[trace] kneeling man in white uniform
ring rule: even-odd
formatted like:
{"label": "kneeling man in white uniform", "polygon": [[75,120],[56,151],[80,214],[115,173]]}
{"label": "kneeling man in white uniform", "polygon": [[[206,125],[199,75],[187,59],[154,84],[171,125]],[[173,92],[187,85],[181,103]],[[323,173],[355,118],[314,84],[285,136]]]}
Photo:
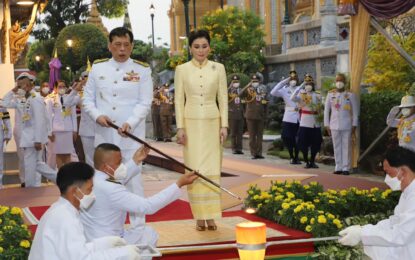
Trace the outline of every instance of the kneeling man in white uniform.
{"label": "kneeling man in white uniform", "polygon": [[374,225],[371,224],[362,226],[357,225],[346,228],[338,234],[343,237],[338,242],[344,245],[354,246],[362,242],[365,254],[374,260],[393,259],[415,259],[415,167],[415,153],[404,148],[399,147],[387,151],[383,165],[384,170],[386,173],[385,183],[393,190],[402,190],[398,205],[394,208],[394,214],[387,219],[381,221]]}
{"label": "kneeling man in white uniform", "polygon": [[79,211],[87,209],[94,201],[94,195],[92,191],[93,183],[94,169],[87,164],[79,162],[73,162],[65,165],[60,168],[57,175],[57,184],[61,193],[61,197],[48,209],[41,219],[35,235],[29,256],[29,260],[61,259],[74,260],[139,260],[138,248],[132,245],[126,245],[125,240],[119,237],[111,236],[103,237],[87,243],[84,233],[83,227],[79,217]]}
{"label": "kneeling man in white uniform", "polygon": [[[124,229],[127,212],[143,214],[153,214],[170,203],[178,199],[181,195],[181,187],[192,183],[198,177],[193,173],[188,173],[181,176],[176,182],[160,192],[148,198],[141,197],[127,190],[123,184],[128,176],[127,172],[135,171],[131,163],[126,166],[122,163],[122,156],[120,148],[113,144],[107,143],[103,143],[97,146],[94,156],[94,164],[96,173],[93,179],[94,185],[94,192],[96,196],[96,202],[88,209],[81,212],[81,219],[85,229],[85,235],[89,241],[105,236],[121,236],[130,244],[148,244],[155,247],[159,236],[154,229],[146,225],[141,229]],[[136,168],[139,169],[139,165],[149,152],[149,148],[143,148],[135,153],[133,160]]]}

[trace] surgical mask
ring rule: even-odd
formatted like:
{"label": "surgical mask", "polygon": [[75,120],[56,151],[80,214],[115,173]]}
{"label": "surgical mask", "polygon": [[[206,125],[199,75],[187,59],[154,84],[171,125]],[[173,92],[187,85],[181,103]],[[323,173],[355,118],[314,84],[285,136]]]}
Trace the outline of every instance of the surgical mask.
{"label": "surgical mask", "polygon": [[258,87],[259,86],[259,82],[253,82],[252,85],[254,87]]}
{"label": "surgical mask", "polygon": [[[126,168],[125,164],[121,163],[117,168],[118,169],[115,169],[112,177],[116,180],[124,180],[127,176],[127,166]],[[113,170],[110,166],[107,167],[111,168]]]}
{"label": "surgical mask", "polygon": [[18,89],[16,94],[20,97],[24,97],[26,95],[26,91],[20,88]]}
{"label": "surgical mask", "polygon": [[41,90],[43,94],[48,94],[49,92],[49,88],[47,87],[43,88]]}
{"label": "surgical mask", "polygon": [[297,83],[296,80],[290,80],[289,83],[290,88],[291,87],[295,87]]}
{"label": "surgical mask", "polygon": [[401,111],[403,116],[406,117],[410,116],[411,114],[411,110],[413,109],[409,108],[403,108]]}
{"label": "surgical mask", "polygon": [[60,88],[59,90],[58,88],[58,92],[61,96],[62,95],[66,94],[66,89],[62,88]]}
{"label": "surgical mask", "polygon": [[343,89],[344,87],[344,83],[340,81],[337,81],[336,84],[336,88],[339,89]]}
{"label": "surgical mask", "polygon": [[81,193],[83,194],[83,198],[81,199],[77,198],[80,202],[80,208],[86,210],[90,207],[95,200],[96,199],[95,195],[92,190],[91,193],[87,195],[86,195],[78,188],[77,188],[80,192]]}
{"label": "surgical mask", "polygon": [[392,178],[392,177],[389,176],[389,174],[386,174],[384,182],[394,191],[401,190],[401,181],[396,177],[399,175],[400,171],[399,169],[397,176],[396,176]]}
{"label": "surgical mask", "polygon": [[235,88],[238,88],[240,85],[240,83],[233,83],[233,85],[231,85]]}
{"label": "surgical mask", "polygon": [[305,91],[307,92],[311,92],[313,89],[312,85],[305,85]]}

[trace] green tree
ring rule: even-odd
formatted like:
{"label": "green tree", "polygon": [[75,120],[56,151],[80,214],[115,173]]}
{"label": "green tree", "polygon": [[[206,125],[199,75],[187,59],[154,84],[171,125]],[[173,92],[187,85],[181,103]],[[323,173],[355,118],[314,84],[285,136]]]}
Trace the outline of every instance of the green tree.
{"label": "green tree", "polygon": [[[95,26],[91,24],[77,24],[65,27],[59,34],[55,43],[55,48],[56,48],[63,66],[70,66],[74,72],[85,66],[88,57],[92,63],[95,59],[110,57],[107,45],[107,37]],[[66,40],[70,38],[73,40],[73,46],[70,50],[67,46]]]}
{"label": "green tree", "polygon": [[[30,46],[30,48],[26,56],[26,64],[28,64],[28,68],[37,72],[43,71],[44,70],[48,70],[48,64],[51,58],[54,48],[55,39],[49,39],[49,40],[33,42]],[[39,56],[39,61],[36,61],[36,56]]]}
{"label": "green tree", "polygon": [[[415,80],[415,73],[413,69],[384,38],[380,33],[378,33],[371,36],[368,54],[368,62],[364,72],[364,83],[371,85],[377,91],[388,90],[403,91],[407,91]],[[415,60],[415,31],[407,34],[394,34],[394,38]]]}
{"label": "green tree", "polygon": [[209,31],[211,38],[212,57],[216,60],[224,64],[228,73],[240,72],[249,75],[263,70],[263,58],[261,50],[265,45],[263,27],[262,28],[263,21],[251,11],[244,11],[234,7],[231,7],[224,10],[220,9],[207,13],[202,19],[202,24],[200,28]]}
{"label": "green tree", "polygon": [[[89,9],[90,1],[76,0],[49,0],[43,15],[38,18],[37,24],[47,25],[36,29],[32,33],[35,38],[41,40],[45,40],[51,38],[56,38],[62,29],[69,25],[83,23],[86,19],[89,13]],[[124,14],[125,7],[129,0],[98,0],[97,3],[100,14],[109,18],[119,17]]]}

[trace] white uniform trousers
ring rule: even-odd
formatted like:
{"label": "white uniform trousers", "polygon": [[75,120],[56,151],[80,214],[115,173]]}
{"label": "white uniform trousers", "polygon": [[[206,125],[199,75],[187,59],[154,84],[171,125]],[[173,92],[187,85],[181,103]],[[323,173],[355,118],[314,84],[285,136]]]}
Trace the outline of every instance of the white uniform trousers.
{"label": "white uniform trousers", "polygon": [[334,150],[335,164],[335,171],[350,171],[351,167],[351,130],[331,130],[332,139],[333,143]]}
{"label": "white uniform trousers", "polygon": [[0,188],[2,188],[3,184],[3,179],[4,163],[4,154],[3,149],[4,143],[3,138],[0,138]]}
{"label": "white uniform trousers", "polygon": [[46,145],[46,149],[47,153],[46,157],[46,161],[49,167],[53,168],[51,169],[56,169],[56,155],[54,151],[54,146],[51,142],[50,139]]}
{"label": "white uniform trousers", "polygon": [[93,158],[95,149],[94,142],[94,136],[80,136],[81,138],[83,149],[85,157],[85,162],[91,166],[94,167],[94,165]]}
{"label": "white uniform trousers", "polygon": [[39,151],[38,151],[33,147],[25,147],[24,149],[23,147],[24,155],[25,177],[25,187],[40,187],[41,183],[41,176],[37,171],[37,162],[41,160],[43,152],[43,149]]}
{"label": "white uniform trousers", "polygon": [[[130,179],[125,185],[127,189],[133,193],[138,195],[144,198],[144,190],[143,185],[142,174],[138,174]],[[142,231],[144,227],[145,223],[145,215],[136,213],[133,213],[129,212],[129,217],[131,225],[132,228],[136,227],[137,229]],[[132,159],[133,156],[136,151],[136,149],[122,149],[123,162],[125,163]],[[142,166],[139,167],[142,168]],[[141,173],[141,168],[140,171]]]}
{"label": "white uniform trousers", "polygon": [[[146,244],[150,245],[154,247],[157,247],[157,243],[159,236],[158,234],[152,227],[148,226],[144,226],[141,228],[135,228],[133,227],[124,231],[126,232],[123,234],[123,238],[127,241],[128,244]],[[140,257],[141,260],[150,260],[153,258],[149,257]]]}
{"label": "white uniform trousers", "polygon": [[24,164],[24,153],[22,148],[20,148],[20,133],[17,133],[17,131],[13,131],[13,135],[16,145],[17,154],[19,163],[19,178],[21,183],[23,183],[25,182],[25,178],[24,169],[25,169]]}

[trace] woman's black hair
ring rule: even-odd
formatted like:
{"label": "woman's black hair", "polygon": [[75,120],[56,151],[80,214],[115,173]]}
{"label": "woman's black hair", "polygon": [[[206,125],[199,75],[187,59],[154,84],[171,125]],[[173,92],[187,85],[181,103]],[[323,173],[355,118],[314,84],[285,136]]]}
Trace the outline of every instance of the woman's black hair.
{"label": "woman's black hair", "polygon": [[196,39],[201,38],[205,38],[208,42],[210,46],[210,37],[209,33],[205,30],[196,30],[198,31],[193,31],[190,33],[189,40],[189,46],[192,46],[192,44]]}

